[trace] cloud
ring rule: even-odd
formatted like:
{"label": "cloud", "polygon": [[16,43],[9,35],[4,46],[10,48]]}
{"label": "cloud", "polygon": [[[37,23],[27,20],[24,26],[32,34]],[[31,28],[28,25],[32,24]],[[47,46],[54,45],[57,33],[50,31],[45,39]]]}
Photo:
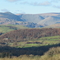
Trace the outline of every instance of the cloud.
{"label": "cloud", "polygon": [[22,10],[16,10],[15,14],[16,13],[27,14]]}
{"label": "cloud", "polygon": [[56,3],[58,3],[60,0],[51,0],[51,2]]}
{"label": "cloud", "polygon": [[21,1],[19,0],[8,0],[6,1],[12,2]]}
{"label": "cloud", "polygon": [[23,2],[20,4],[27,4],[35,6],[47,6],[51,4],[50,2],[46,1],[42,3],[36,2],[28,3],[30,2]]}
{"label": "cloud", "polygon": [[1,9],[1,11],[6,12],[10,12],[6,9]]}
{"label": "cloud", "polygon": [[36,3],[38,2],[33,3],[33,5],[38,6],[47,6],[51,4],[51,3],[47,1],[42,3]]}
{"label": "cloud", "polygon": [[26,1],[19,3],[22,4],[32,4]]}
{"label": "cloud", "polygon": [[53,5],[55,6],[52,7],[59,8],[60,10],[60,6]]}

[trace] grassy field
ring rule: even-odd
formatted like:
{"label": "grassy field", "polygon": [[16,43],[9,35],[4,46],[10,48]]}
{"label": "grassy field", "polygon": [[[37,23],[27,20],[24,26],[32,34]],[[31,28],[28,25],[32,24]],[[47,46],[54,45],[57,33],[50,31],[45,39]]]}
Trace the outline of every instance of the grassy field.
{"label": "grassy field", "polygon": [[55,54],[57,55],[54,55],[50,57],[46,55],[40,56],[36,55],[36,56],[31,55],[27,56],[28,55],[23,55],[19,57],[7,58],[8,57],[4,58],[0,58],[0,60],[60,60],[60,54]]}
{"label": "grassy field", "polygon": [[[56,44],[56,45],[60,43],[60,36],[41,37],[42,38],[34,39],[34,40],[21,41],[21,42],[13,42],[13,43],[9,43],[8,41],[7,44],[8,46],[17,48],[18,49],[18,48],[23,48],[24,49],[26,48],[27,49],[27,48],[31,48],[32,47],[32,51],[30,52],[35,51],[33,50],[33,47],[41,47],[42,46],[43,47],[43,46],[46,46],[45,48],[48,46],[49,47],[50,45],[55,45]],[[60,60],[60,47],[57,48],[56,47],[53,47],[52,49],[49,49],[48,51],[44,53],[44,55],[40,56],[40,55],[33,55],[31,54],[31,55],[21,55],[18,57],[16,56],[11,58],[7,58],[6,56],[5,58],[0,58],[0,60]],[[16,29],[26,29],[27,27],[25,27],[20,25],[0,25],[0,32],[4,33],[9,32],[13,30],[16,30]],[[41,51],[39,49],[37,50],[38,53]],[[26,52],[25,50],[23,50],[22,54],[24,51]],[[53,54],[53,56],[51,56]],[[3,50],[3,51],[5,51]],[[39,52],[38,51],[39,51]],[[1,54],[1,53],[0,53]]]}
{"label": "grassy field", "polygon": [[14,43],[16,42],[12,43],[9,43],[7,44],[11,46],[14,47],[12,46],[20,48],[32,47],[43,46],[56,44],[60,43],[60,36],[52,36],[50,37],[43,37],[38,39],[25,41],[21,42]]}
{"label": "grassy field", "polygon": [[25,29],[29,28],[21,25],[0,25],[0,32],[5,33],[15,30],[20,29]]}
{"label": "grassy field", "polygon": [[[47,46],[56,44],[60,43],[60,36],[51,36],[49,37],[43,37],[38,39],[32,40],[21,42],[14,43],[16,42],[12,43],[8,43],[9,46],[19,48],[24,48],[35,47],[39,47],[43,46],[41,47],[46,46],[47,48]],[[46,53],[45,51],[44,55],[40,56],[41,55],[31,55],[33,54],[27,55],[21,55],[18,57],[15,56],[11,58],[7,57],[9,58],[5,57],[6,58],[0,58],[0,60],[60,60],[60,47],[54,47],[50,48]],[[40,42],[41,43],[36,43],[36,42]],[[24,52],[24,51],[23,50],[23,52]],[[37,50],[37,52],[38,52],[38,51]]]}

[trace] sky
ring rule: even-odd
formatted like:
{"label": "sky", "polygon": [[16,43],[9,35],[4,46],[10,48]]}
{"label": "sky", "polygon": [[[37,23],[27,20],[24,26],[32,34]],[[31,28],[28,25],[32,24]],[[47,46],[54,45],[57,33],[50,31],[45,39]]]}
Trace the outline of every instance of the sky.
{"label": "sky", "polygon": [[10,12],[16,14],[20,14],[18,13],[25,14],[35,14],[48,13],[60,13],[60,0],[0,0],[0,12]]}

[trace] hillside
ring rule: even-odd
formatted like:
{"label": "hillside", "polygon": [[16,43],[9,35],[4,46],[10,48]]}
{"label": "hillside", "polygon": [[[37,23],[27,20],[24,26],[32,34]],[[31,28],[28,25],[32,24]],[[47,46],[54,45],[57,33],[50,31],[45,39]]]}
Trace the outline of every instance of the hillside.
{"label": "hillside", "polygon": [[21,15],[16,15],[18,16],[23,20],[27,22],[32,22],[37,23],[45,18],[43,17],[39,14],[19,14]]}
{"label": "hillside", "polygon": [[15,24],[15,22],[20,21],[22,21],[19,17],[10,12],[6,12],[4,13],[0,13],[0,24],[13,24],[11,23]]}
{"label": "hillside", "polygon": [[11,42],[15,41],[20,42],[18,41],[23,41],[36,39],[43,37],[52,36],[56,36],[60,35],[60,29],[59,28],[55,29],[57,28],[52,29],[54,28],[45,28],[41,29],[22,29],[9,32],[5,34],[2,34],[0,37],[0,41],[13,41]]}
{"label": "hillside", "polygon": [[0,32],[2,33],[6,33],[11,31],[20,29],[24,29],[29,28],[21,25],[0,25]]}
{"label": "hillside", "polygon": [[[3,25],[7,25],[11,24],[16,25],[20,25],[32,28],[37,27],[42,27],[44,25],[41,25],[41,26],[36,23],[32,22],[25,21],[24,19],[20,19],[22,18],[10,12],[6,12],[4,13],[0,13],[0,24]],[[29,19],[30,19],[30,18],[29,17]]]}
{"label": "hillside", "polygon": [[21,19],[29,22],[33,22],[38,24],[41,25],[45,26],[48,25],[46,26],[58,23],[60,23],[60,13],[46,13],[44,14],[19,14],[21,15],[17,14]]}
{"label": "hillside", "polygon": [[55,24],[44,27],[47,28],[60,28],[60,23]]}
{"label": "hillside", "polygon": [[[52,60],[50,59],[55,60],[59,60],[60,58],[59,59],[60,53],[60,28],[47,28],[37,29],[33,28],[35,29],[21,29],[12,31],[4,34],[0,35],[0,59],[3,60],[9,60],[7,59],[12,60],[16,59],[20,60],[18,59],[25,60],[23,59],[29,60],[27,59],[32,60],[38,60],[36,59],[43,60]],[[8,26],[9,27],[11,26],[11,29],[12,27],[14,25],[10,26],[12,25]]]}
{"label": "hillside", "polygon": [[37,14],[14,14],[10,12],[6,12],[4,13],[0,13],[0,24],[3,25],[13,24],[14,25],[21,25],[32,28],[38,28],[45,27],[51,25],[60,23],[60,13],[51,13]]}

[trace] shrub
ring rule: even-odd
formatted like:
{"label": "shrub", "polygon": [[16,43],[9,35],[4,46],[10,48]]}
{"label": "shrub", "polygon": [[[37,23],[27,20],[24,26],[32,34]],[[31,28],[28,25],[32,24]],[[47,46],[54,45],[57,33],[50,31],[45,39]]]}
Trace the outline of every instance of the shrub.
{"label": "shrub", "polygon": [[44,54],[50,57],[54,56],[55,55],[60,54],[60,47],[56,47],[54,48],[55,47],[51,48],[50,47],[49,51],[48,51]]}

